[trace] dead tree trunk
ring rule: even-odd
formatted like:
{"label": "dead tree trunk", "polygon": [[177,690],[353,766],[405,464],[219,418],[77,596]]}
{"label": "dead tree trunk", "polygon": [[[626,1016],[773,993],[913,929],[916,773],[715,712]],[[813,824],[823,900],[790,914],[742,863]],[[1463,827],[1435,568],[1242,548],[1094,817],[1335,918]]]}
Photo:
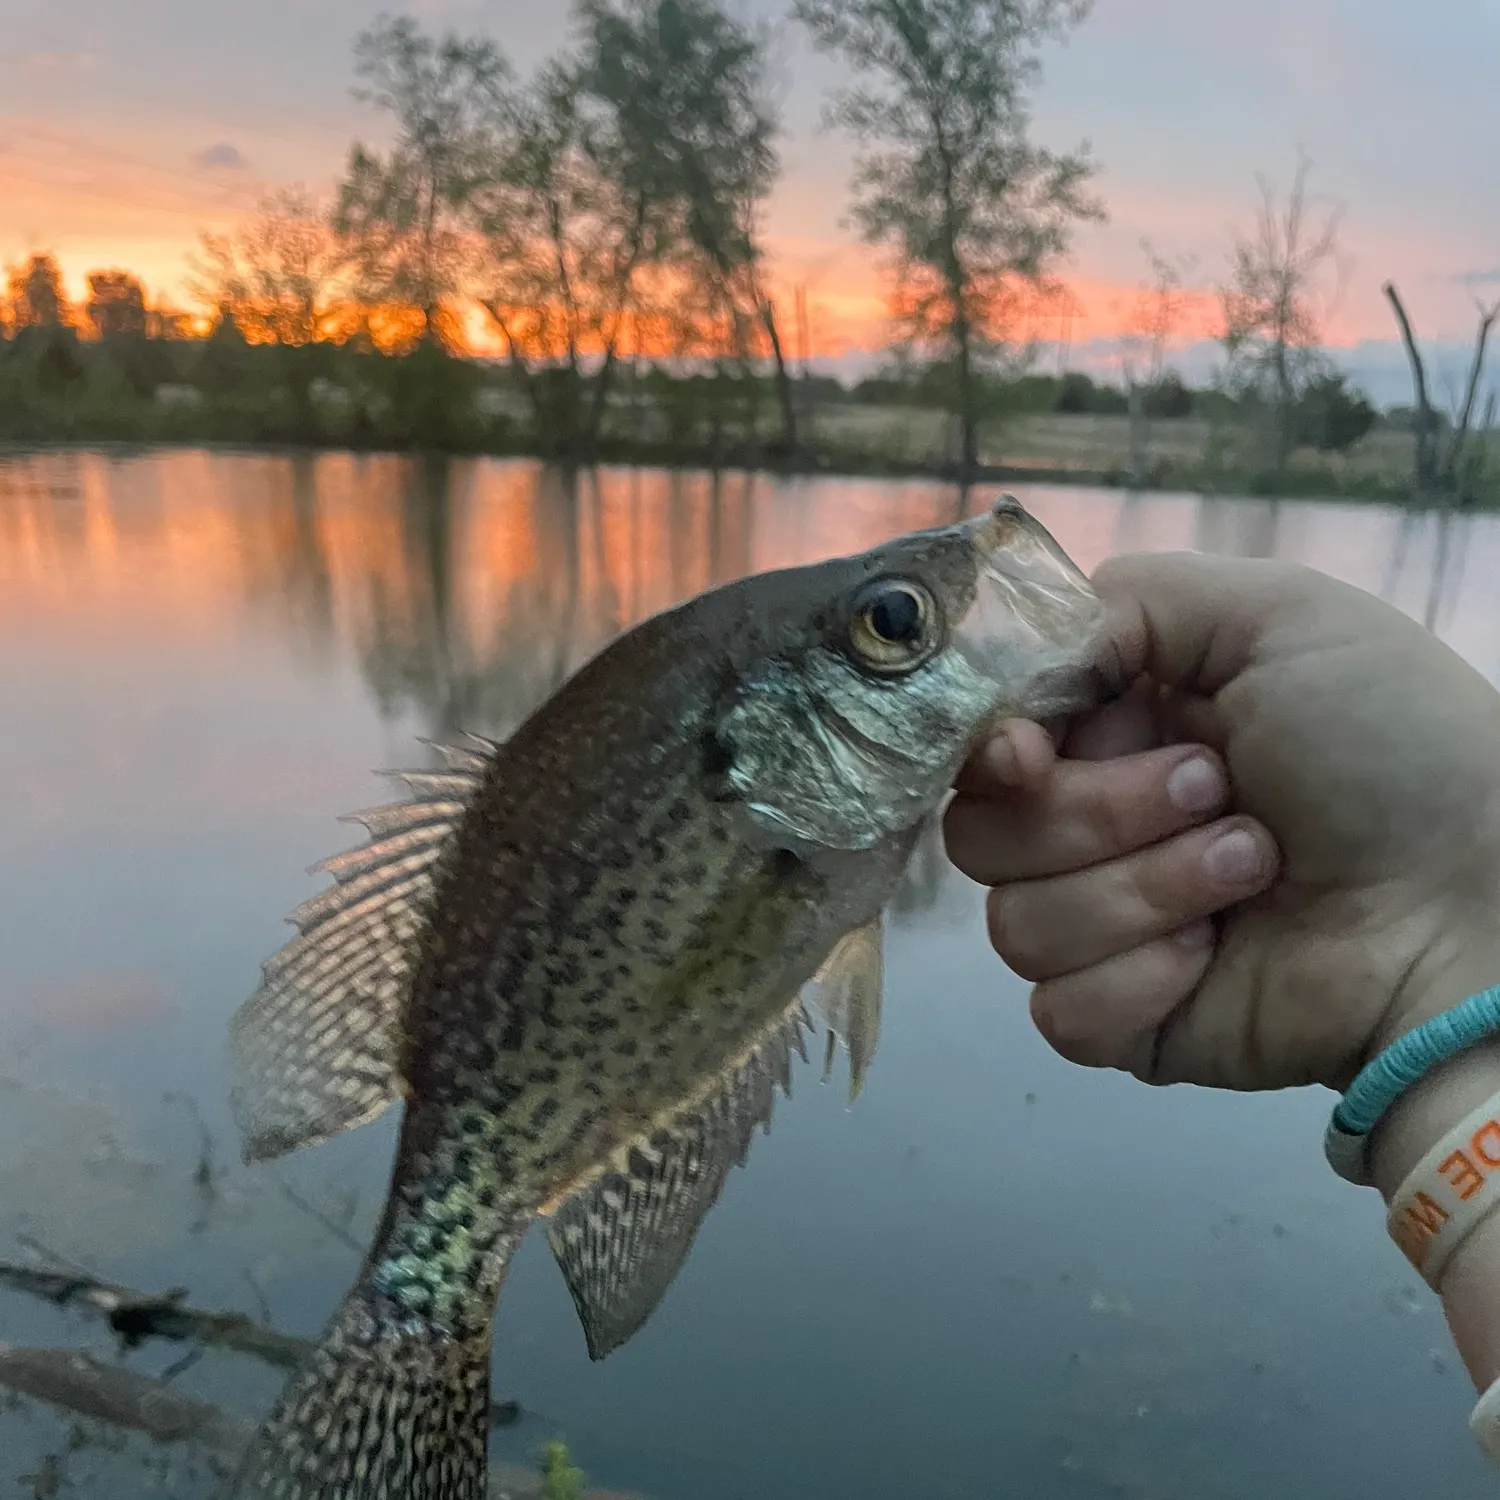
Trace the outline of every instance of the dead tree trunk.
{"label": "dead tree trunk", "polygon": [[1436,436],[1436,418],[1430,403],[1424,363],[1414,337],[1408,317],[1394,284],[1387,282],[1382,290],[1393,308],[1412,370],[1417,409],[1415,437],[1415,481],[1418,499],[1424,501],[1432,496],[1437,487]]}
{"label": "dead tree trunk", "polygon": [[1487,343],[1493,323],[1500,312],[1500,302],[1488,308],[1478,303],[1480,319],[1473,356],[1460,415],[1447,449],[1440,477],[1448,488],[1457,494],[1462,486],[1459,468],[1468,439],[1474,408],[1483,374]]}

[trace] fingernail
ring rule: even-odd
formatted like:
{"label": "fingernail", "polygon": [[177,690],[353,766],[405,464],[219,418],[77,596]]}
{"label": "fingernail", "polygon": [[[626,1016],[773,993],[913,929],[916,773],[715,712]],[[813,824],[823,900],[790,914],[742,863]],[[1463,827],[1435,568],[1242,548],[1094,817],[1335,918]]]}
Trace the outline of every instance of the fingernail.
{"label": "fingernail", "polygon": [[1216,809],[1224,798],[1226,790],[1223,777],[1215,764],[1199,755],[1181,763],[1170,773],[1166,785],[1168,796],[1174,806],[1185,813],[1200,814]]}
{"label": "fingernail", "polygon": [[1205,919],[1188,924],[1173,935],[1176,943],[1185,949],[1196,951],[1212,946],[1215,936],[1215,930],[1212,921]]}
{"label": "fingernail", "polygon": [[1252,834],[1243,829],[1234,829],[1224,834],[1211,845],[1203,856],[1203,868],[1210,878],[1227,885],[1243,885],[1252,883],[1263,874],[1264,862],[1259,843]]}

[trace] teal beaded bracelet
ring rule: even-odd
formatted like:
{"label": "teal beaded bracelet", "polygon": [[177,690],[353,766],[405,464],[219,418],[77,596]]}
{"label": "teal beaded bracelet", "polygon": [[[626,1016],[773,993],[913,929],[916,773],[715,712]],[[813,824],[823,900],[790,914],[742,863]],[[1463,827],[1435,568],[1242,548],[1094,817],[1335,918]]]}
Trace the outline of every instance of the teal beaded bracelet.
{"label": "teal beaded bracelet", "polygon": [[1362,1069],[1334,1108],[1325,1135],[1324,1152],[1335,1173],[1357,1185],[1371,1185],[1365,1150],[1370,1133],[1402,1094],[1438,1065],[1500,1032],[1500,984],[1477,994],[1399,1037]]}

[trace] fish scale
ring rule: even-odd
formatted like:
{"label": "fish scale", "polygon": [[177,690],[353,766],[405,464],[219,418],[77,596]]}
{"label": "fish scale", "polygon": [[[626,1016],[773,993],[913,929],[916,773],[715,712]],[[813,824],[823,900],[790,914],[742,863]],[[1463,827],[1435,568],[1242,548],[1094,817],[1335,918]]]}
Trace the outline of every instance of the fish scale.
{"label": "fish scale", "polygon": [[372,843],[321,865],[335,883],[293,914],[299,929],[233,1022],[236,1109],[250,1158],[264,1158],[365,1122],[398,1097],[405,1102],[389,1193],[366,1262],[304,1369],[292,1378],[247,1455],[233,1492],[308,1500],[478,1500],[484,1491],[491,1326],[514,1249],[540,1216],[596,1360],[630,1339],[666,1294],[728,1178],[770,1119],[814,1015],[850,1049],[851,1099],[863,1081],[879,1030],[881,915],[961,763],[998,718],[1078,712],[1120,688],[1107,674],[1100,604],[1083,577],[1013,500],[971,523],[902,537],[860,556],[740,580],[642,623],[578,672],[503,745],[437,748],[445,769],[405,774],[412,802],[360,815]]}

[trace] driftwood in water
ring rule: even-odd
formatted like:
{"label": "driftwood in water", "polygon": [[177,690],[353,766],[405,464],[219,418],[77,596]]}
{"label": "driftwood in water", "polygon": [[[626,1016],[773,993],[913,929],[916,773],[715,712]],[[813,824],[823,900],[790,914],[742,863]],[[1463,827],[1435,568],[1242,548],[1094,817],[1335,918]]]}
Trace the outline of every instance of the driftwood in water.
{"label": "driftwood in water", "polygon": [[249,1426],[212,1405],[189,1398],[165,1382],[115,1366],[104,1365],[81,1352],[48,1348],[29,1348],[0,1344],[0,1384],[22,1395],[63,1408],[77,1415],[142,1433],[160,1443],[196,1442],[218,1457],[232,1456],[249,1439]]}
{"label": "driftwood in water", "polygon": [[160,1296],[137,1292],[78,1271],[54,1271],[0,1262],[0,1284],[42,1298],[60,1307],[81,1310],[103,1318],[125,1349],[134,1349],[152,1338],[228,1349],[288,1370],[298,1367],[312,1347],[305,1341],[261,1326],[243,1314],[194,1309],[186,1304],[186,1290],[173,1288]]}
{"label": "driftwood in water", "polygon": [[[299,1368],[313,1347],[309,1341],[264,1327],[241,1313],[196,1309],[186,1304],[186,1291],[174,1288],[163,1294],[147,1294],[97,1278],[77,1266],[55,1271],[0,1261],[0,1284],[42,1298],[60,1307],[83,1311],[103,1319],[119,1339],[122,1349],[131,1350],[154,1338],[191,1345],[200,1350],[215,1347],[250,1356],[287,1371]],[[520,1405],[512,1400],[492,1404],[491,1425],[509,1426],[521,1418]]]}
{"label": "driftwood in water", "polygon": [[[251,1424],[213,1405],[187,1397],[166,1381],[99,1362],[80,1352],[46,1348],[23,1348],[0,1344],[0,1386],[85,1418],[143,1434],[161,1444],[195,1444],[223,1467],[232,1467],[252,1434]],[[542,1480],[536,1473],[516,1466],[491,1463],[491,1500],[541,1500]],[[641,1496],[590,1488],[582,1500],[642,1500]]]}

